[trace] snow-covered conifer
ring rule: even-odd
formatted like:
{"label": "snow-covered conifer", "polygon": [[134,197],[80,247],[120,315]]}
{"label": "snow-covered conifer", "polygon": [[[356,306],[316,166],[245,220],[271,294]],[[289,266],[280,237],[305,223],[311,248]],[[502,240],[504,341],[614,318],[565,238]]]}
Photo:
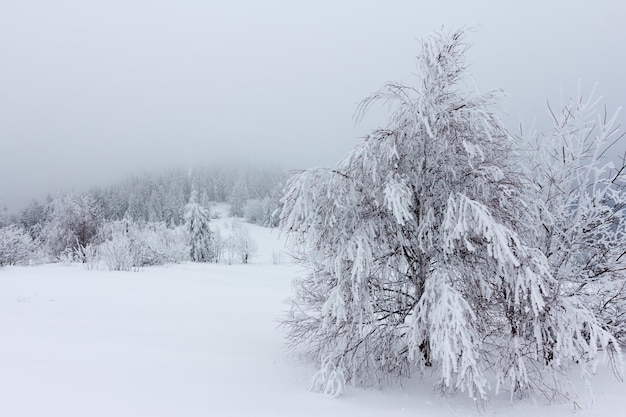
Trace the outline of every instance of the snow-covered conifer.
{"label": "snow-covered conifer", "polygon": [[235,217],[242,217],[244,214],[244,207],[247,200],[249,196],[249,192],[247,186],[246,178],[244,173],[240,173],[240,174],[233,186],[231,190],[230,195],[228,201],[231,207],[230,208],[231,215]]}
{"label": "snow-covered conifer", "polygon": [[208,193],[206,189],[204,189],[201,195],[200,201],[199,202],[201,206],[207,209],[210,209],[210,199]]}
{"label": "snow-covered conifer", "polygon": [[[497,95],[466,92],[461,85],[466,76],[464,32],[436,33],[421,42],[414,87],[391,83],[361,103],[358,111],[361,116],[373,104],[382,100],[394,109],[387,126],[374,131],[333,169],[313,169],[292,177],[283,196],[282,224],[301,260],[311,272],[298,281],[290,312],[283,321],[290,343],[304,347],[321,369],[312,382],[314,389],[332,394],[340,393],[345,383],[374,384],[433,365],[443,391],[466,390],[472,398],[485,399],[490,388],[510,390],[511,395],[541,390],[558,390],[558,378],[564,368],[577,363],[586,375],[592,372],[603,352],[620,360],[613,336],[604,329],[588,306],[563,295],[548,260],[536,241],[537,212],[528,200],[534,195],[532,185],[519,169],[512,152],[517,143],[499,122]],[[495,388],[488,384],[488,376],[495,377]]]}
{"label": "snow-covered conifer", "polygon": [[191,260],[197,262],[213,262],[215,259],[214,246],[212,240],[212,232],[209,224],[210,220],[210,213],[208,209],[200,205],[197,200],[197,191],[192,191],[189,203],[186,208],[185,217],[185,224],[189,236],[190,254]]}

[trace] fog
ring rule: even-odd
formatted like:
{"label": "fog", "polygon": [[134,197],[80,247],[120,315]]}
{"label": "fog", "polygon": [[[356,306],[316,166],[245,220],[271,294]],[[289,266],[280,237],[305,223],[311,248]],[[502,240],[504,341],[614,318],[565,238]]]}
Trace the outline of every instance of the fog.
{"label": "fog", "polygon": [[558,104],[562,90],[567,98],[575,93],[580,79],[585,92],[597,82],[610,112],[626,102],[626,84],[623,79],[626,5],[621,1],[526,1],[522,2],[410,1],[237,1],[54,1],[4,0],[0,16],[0,204],[14,210],[50,191],[106,184],[142,170],[220,161],[278,164],[286,168],[333,165],[370,129],[383,121],[381,109],[356,126],[352,117],[357,102],[389,80],[411,83],[418,39],[441,27],[453,29],[470,23],[477,26],[467,39],[474,44],[467,57],[477,86],[483,91],[500,88],[505,91],[506,122],[512,130],[519,122],[545,127],[547,100]]}

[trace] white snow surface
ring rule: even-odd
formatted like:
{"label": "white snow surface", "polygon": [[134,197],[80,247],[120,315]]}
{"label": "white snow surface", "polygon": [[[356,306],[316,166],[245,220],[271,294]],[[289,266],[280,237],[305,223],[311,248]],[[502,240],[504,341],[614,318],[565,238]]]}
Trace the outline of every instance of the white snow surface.
{"label": "white snow surface", "polygon": [[594,383],[595,397],[593,402],[581,383],[570,391],[571,399],[550,405],[540,401],[524,400],[511,404],[506,395],[496,397],[481,409],[464,394],[442,398],[435,395],[430,380],[417,377],[380,390],[349,388],[345,396],[334,398],[309,392],[308,387],[314,368],[298,359],[297,355],[285,350],[277,319],[287,307],[285,302],[291,292],[291,281],[303,271],[295,265],[276,264],[283,244],[277,232],[246,224],[259,246],[259,252],[248,265],[185,264],[142,269],[138,272],[87,271],[80,265],[64,266],[57,264],[28,267],[7,267],[0,269],[0,416],[82,416],[151,416],[377,416],[524,416],[531,415],[572,416],[622,416],[626,385],[615,380],[609,369],[602,368]]}

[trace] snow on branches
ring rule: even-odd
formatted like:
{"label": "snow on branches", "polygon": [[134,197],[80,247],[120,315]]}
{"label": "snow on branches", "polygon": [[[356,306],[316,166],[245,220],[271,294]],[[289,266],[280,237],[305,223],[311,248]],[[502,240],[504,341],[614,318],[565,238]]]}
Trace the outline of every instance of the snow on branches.
{"label": "snow on branches", "polygon": [[592,308],[604,327],[608,329],[625,345],[626,339],[626,180],[625,154],[618,167],[608,156],[613,152],[615,144],[624,138],[616,125],[617,113],[610,116],[605,112],[597,112],[601,100],[592,92],[585,99],[579,89],[577,97],[565,104],[560,112],[550,111],[553,121],[553,128],[548,134],[541,136],[531,134],[524,138],[529,150],[531,164],[529,170],[537,191],[535,197],[541,204],[541,214],[537,231],[537,244],[548,257],[552,273],[559,282],[564,296],[577,298]]}
{"label": "snow on branches", "polygon": [[210,214],[209,210],[198,203],[197,197],[197,193],[194,189],[191,194],[190,200],[185,210],[185,225],[189,237],[190,259],[195,262],[213,262],[216,257],[214,252],[213,235],[210,225]]}
{"label": "snow on branches", "polygon": [[[467,390],[472,398],[486,399],[490,389],[489,376],[496,377],[496,390],[505,389],[516,395],[539,391],[559,391],[556,382],[562,370],[577,362],[585,375],[591,374],[603,353],[621,362],[615,339],[606,323],[584,300],[565,292],[551,252],[563,250],[554,242],[565,230],[546,198],[537,199],[539,179],[530,178],[514,152],[519,144],[499,122],[497,94],[466,93],[459,85],[466,75],[464,32],[437,33],[423,40],[417,62],[417,81],[414,87],[390,83],[361,103],[357,115],[362,116],[374,102],[384,101],[394,109],[386,127],[375,130],[332,170],[314,169],[294,175],[285,190],[281,220],[299,260],[310,272],[296,283],[291,309],[282,322],[291,346],[300,346],[321,366],[311,388],[338,396],[346,383],[373,385],[434,365],[442,391]],[[593,253],[586,258],[591,271],[599,265]],[[559,203],[557,211],[568,212],[578,206]],[[603,229],[605,246],[618,243]],[[553,177],[557,168],[545,165]],[[590,219],[590,231],[599,227]]]}

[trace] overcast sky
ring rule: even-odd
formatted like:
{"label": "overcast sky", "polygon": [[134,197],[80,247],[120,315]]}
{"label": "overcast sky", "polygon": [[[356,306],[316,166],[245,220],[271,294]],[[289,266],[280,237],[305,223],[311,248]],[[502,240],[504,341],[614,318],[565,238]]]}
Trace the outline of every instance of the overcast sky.
{"label": "overcast sky", "polygon": [[626,7],[623,0],[569,1],[306,1],[76,0],[3,0],[0,16],[0,203],[16,209],[49,191],[105,185],[135,171],[229,159],[280,162],[285,168],[331,165],[343,156],[377,121],[375,115],[356,128],[352,118],[356,103],[387,81],[411,82],[418,39],[438,28],[477,24],[479,28],[467,38],[474,44],[468,56],[474,78],[482,91],[501,87],[509,95],[504,104],[512,128],[520,118],[526,125],[546,117],[546,99],[559,102],[561,87],[567,96],[575,94],[579,79],[587,92],[596,81],[611,111],[626,103],[625,67]]}

